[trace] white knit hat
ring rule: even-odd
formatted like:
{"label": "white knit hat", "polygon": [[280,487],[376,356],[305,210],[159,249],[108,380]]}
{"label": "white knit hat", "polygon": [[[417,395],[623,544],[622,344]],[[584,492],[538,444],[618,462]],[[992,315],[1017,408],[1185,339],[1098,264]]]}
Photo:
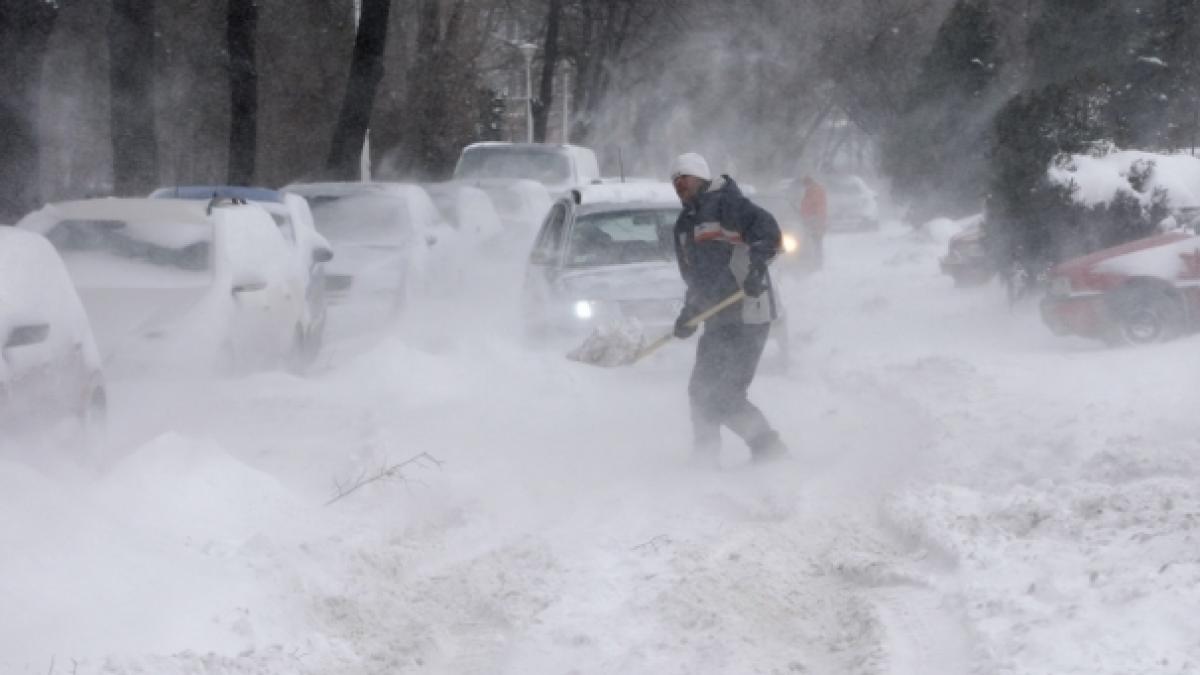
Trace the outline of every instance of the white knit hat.
{"label": "white knit hat", "polygon": [[672,181],[680,176],[693,176],[705,180],[711,180],[712,178],[709,167],[705,159],[701,155],[692,152],[682,154],[675,158],[671,166],[670,176]]}

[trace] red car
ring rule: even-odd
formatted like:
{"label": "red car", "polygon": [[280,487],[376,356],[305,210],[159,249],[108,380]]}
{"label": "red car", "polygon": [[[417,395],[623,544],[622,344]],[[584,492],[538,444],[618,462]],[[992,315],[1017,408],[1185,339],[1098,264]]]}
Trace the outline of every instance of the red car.
{"label": "red car", "polygon": [[1056,334],[1084,336],[1103,340],[1111,344],[1143,344],[1166,340],[1196,328],[1200,314],[1200,236],[1189,232],[1175,231],[1131,242],[1062,263],[1051,271],[1046,295],[1041,306],[1043,320]]}

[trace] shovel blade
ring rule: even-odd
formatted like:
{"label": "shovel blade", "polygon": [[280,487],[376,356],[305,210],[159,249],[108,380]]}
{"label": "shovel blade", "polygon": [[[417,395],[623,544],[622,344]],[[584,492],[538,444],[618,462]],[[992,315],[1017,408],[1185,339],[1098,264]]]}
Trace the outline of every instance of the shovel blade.
{"label": "shovel blade", "polygon": [[582,344],[567,354],[567,358],[583,363],[604,367],[614,367],[632,364],[639,358],[646,341],[643,326],[635,319],[620,320],[596,326]]}

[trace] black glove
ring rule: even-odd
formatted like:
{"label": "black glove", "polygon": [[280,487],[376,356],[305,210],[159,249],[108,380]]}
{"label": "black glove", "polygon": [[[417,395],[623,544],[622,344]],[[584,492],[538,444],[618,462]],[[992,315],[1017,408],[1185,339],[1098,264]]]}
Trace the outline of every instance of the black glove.
{"label": "black glove", "polygon": [[674,336],[680,339],[686,339],[692,336],[697,330],[698,326],[689,326],[685,324],[698,314],[694,309],[685,304],[674,324]]}
{"label": "black glove", "polygon": [[745,295],[752,297],[758,297],[768,288],[767,267],[763,264],[752,264],[749,268],[742,286]]}

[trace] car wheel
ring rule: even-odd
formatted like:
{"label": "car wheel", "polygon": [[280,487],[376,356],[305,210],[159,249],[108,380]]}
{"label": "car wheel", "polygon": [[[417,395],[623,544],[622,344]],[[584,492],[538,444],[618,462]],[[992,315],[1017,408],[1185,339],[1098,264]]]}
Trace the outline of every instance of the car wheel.
{"label": "car wheel", "polygon": [[1136,345],[1162,342],[1176,337],[1183,331],[1186,320],[1186,310],[1180,298],[1167,288],[1136,286],[1116,290],[1109,301],[1109,308],[1115,323],[1112,342]]}

